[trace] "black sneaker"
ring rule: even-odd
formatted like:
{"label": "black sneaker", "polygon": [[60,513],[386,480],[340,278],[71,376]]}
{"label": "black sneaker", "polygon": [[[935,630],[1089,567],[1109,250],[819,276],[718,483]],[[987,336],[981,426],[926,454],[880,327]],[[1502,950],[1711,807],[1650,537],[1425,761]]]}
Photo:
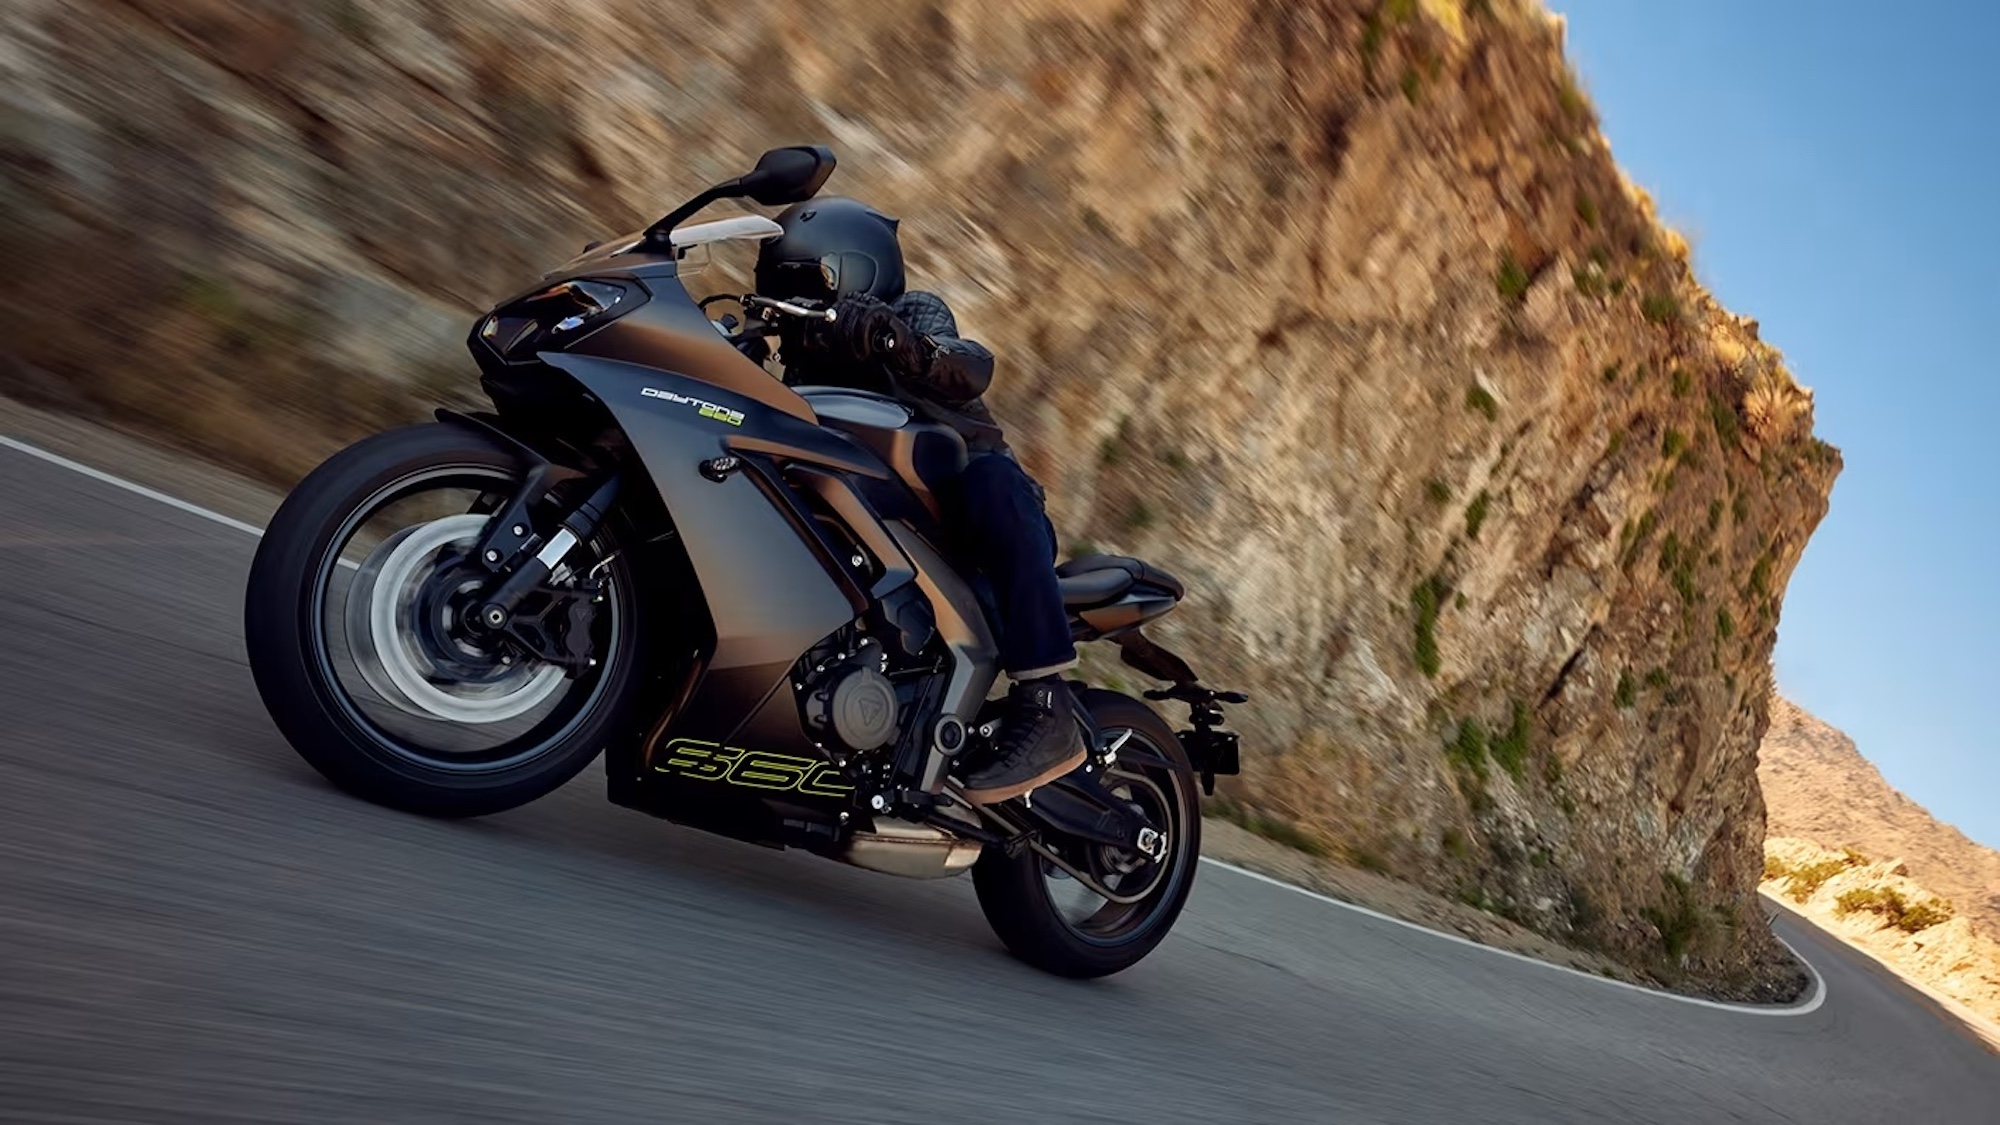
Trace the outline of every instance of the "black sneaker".
{"label": "black sneaker", "polygon": [[1085,761],[1086,750],[1068,687],[1058,676],[1049,676],[1012,685],[1001,720],[998,744],[990,758],[963,775],[965,797],[976,804],[992,804],[1017,797],[1070,772]]}

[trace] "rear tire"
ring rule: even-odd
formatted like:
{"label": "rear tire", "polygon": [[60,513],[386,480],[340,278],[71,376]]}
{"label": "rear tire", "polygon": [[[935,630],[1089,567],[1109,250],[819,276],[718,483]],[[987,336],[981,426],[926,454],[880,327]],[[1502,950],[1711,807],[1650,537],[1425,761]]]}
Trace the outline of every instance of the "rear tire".
{"label": "rear tire", "polygon": [[1013,858],[990,846],[972,870],[975,888],[983,913],[1008,949],[1026,963],[1062,977],[1095,978],[1122,971],[1147,956],[1169,934],[1191,891],[1200,853],[1200,805],[1190,764],[1172,728],[1149,705],[1124,695],[1104,690],[1088,690],[1079,695],[1099,731],[1128,731],[1172,765],[1170,770],[1154,770],[1152,778],[1175,805],[1169,832],[1168,870],[1158,887],[1138,904],[1140,915],[1115,934],[1093,934],[1066,919],[1049,893],[1046,860],[1030,849]]}
{"label": "rear tire", "polygon": [[252,564],[245,601],[246,644],[255,684],[276,725],[299,755],[341,789],[377,804],[425,815],[455,817],[484,815],[520,806],[560,787],[593,760],[608,740],[628,729],[641,673],[635,584],[607,529],[591,545],[599,558],[612,558],[608,573],[621,598],[607,604],[625,607],[586,702],[552,737],[493,767],[449,768],[397,750],[394,740],[368,722],[324,659],[324,596],[339,545],[334,541],[372,499],[412,476],[443,468],[493,473],[518,481],[527,471],[515,451],[466,427],[436,423],[398,429],[364,439],[333,456],[307,476],[284,501],[265,532]]}

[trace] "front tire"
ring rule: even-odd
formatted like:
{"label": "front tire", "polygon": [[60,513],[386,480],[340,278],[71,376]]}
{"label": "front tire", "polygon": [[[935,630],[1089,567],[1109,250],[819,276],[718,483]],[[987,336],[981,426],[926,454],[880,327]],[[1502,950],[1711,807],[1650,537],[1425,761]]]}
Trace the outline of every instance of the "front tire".
{"label": "front tire", "polygon": [[[1054,974],[1072,978],[1095,978],[1122,971],[1147,956],[1167,935],[1187,902],[1199,861],[1201,817],[1192,769],[1175,733],[1153,709],[1141,701],[1110,691],[1088,690],[1079,697],[1101,734],[1131,733],[1117,767],[1132,770],[1133,782],[1164,798],[1166,816],[1169,848],[1158,884],[1136,903],[1120,907],[1110,903],[1086,917],[1071,917],[1053,895],[1051,878],[1065,878],[1040,854],[1030,848],[1011,858],[991,846],[973,868],[974,887],[984,914],[1006,947],[1024,962]],[[1145,768],[1129,765],[1147,755],[1165,764]]]}
{"label": "front tire", "polygon": [[[367,690],[345,681],[335,668],[332,650],[345,648],[329,606],[339,573],[369,573],[341,554],[360,541],[362,522],[403,495],[421,497],[425,481],[467,481],[459,490],[504,495],[516,487],[528,469],[512,449],[465,427],[433,422],[368,437],[338,453],[306,477],[283,502],[264,535],[252,564],[245,601],[246,644],[255,683],[276,725],[299,755],[342,790],[383,806],[438,817],[480,816],[517,807],[559,788],[593,760],[607,741],[628,728],[641,673],[634,582],[609,529],[577,551],[605,564],[615,596],[606,602],[599,667],[563,685],[546,718],[518,720],[531,727],[496,749],[474,753],[426,750],[416,739],[396,734],[379,703],[370,711]],[[447,747],[458,728],[445,718],[431,717],[429,727]],[[430,527],[477,525],[480,520],[461,515],[420,525]],[[348,578],[346,591],[352,596],[361,579]],[[375,555],[398,542],[392,535]],[[367,684],[382,685],[380,671]]]}

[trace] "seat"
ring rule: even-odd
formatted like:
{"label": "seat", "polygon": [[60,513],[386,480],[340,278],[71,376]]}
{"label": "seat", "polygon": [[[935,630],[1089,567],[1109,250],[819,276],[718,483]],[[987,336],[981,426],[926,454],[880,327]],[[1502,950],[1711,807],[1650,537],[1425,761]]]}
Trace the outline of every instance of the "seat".
{"label": "seat", "polygon": [[1088,608],[1114,601],[1130,589],[1135,582],[1129,573],[1116,569],[1107,569],[1074,574],[1063,574],[1059,567],[1058,580],[1064,605],[1068,608]]}
{"label": "seat", "polygon": [[1067,561],[1056,569],[1064,603],[1067,608],[1079,609],[1105,605],[1122,597],[1136,586],[1144,584],[1178,601],[1185,595],[1185,588],[1179,579],[1132,557],[1094,554]]}

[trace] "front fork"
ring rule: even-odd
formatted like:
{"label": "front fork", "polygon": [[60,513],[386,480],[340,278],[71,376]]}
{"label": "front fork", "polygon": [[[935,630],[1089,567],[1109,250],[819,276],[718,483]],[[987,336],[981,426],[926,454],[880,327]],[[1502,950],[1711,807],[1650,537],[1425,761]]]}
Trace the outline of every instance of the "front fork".
{"label": "front fork", "polygon": [[514,437],[479,419],[439,411],[441,420],[472,427],[506,442],[530,462],[520,486],[490,520],[465,565],[491,577],[467,613],[467,623],[478,632],[506,638],[536,658],[560,666],[573,675],[597,664],[590,652],[590,631],[595,605],[603,601],[603,581],[595,571],[561,586],[549,586],[548,579],[572,550],[595,535],[619,495],[621,480],[615,472],[602,478],[583,501],[562,516],[555,530],[545,536],[536,529],[531,513],[557,483],[580,476],[575,470],[560,467]]}

